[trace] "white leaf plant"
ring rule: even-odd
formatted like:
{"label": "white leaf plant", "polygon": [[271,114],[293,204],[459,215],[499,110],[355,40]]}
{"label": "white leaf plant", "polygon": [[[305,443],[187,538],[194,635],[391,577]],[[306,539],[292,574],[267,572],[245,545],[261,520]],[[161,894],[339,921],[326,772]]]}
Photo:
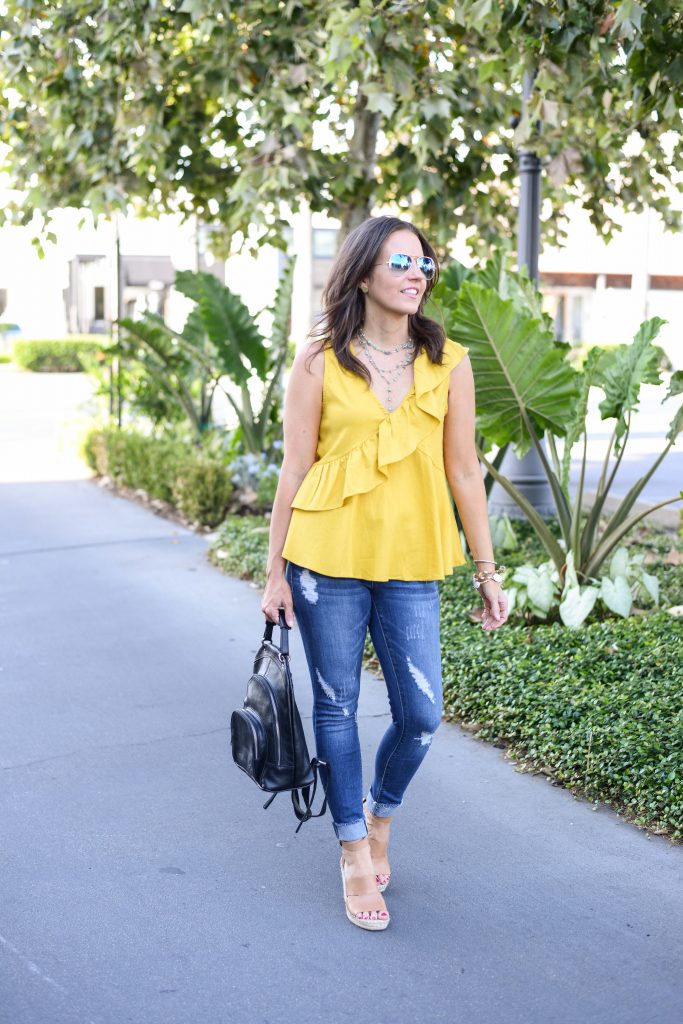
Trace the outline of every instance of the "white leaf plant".
{"label": "white leaf plant", "polygon": [[598,578],[589,577],[587,583],[580,585],[571,550],[567,555],[563,586],[560,582],[560,575],[552,559],[538,566],[522,565],[514,570],[505,585],[509,615],[526,613],[536,619],[546,620],[556,608],[563,624],[570,628],[579,628],[586,620],[598,601],[613,614],[627,618],[638,604],[659,604],[659,581],[644,569],[644,553],[631,553],[622,545],[612,555],[608,573]]}

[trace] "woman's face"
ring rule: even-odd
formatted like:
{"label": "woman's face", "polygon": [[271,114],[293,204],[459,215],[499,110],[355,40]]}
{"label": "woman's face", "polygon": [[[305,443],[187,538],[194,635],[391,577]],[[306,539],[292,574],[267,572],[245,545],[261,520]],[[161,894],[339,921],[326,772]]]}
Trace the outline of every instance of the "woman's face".
{"label": "woman's face", "polygon": [[[420,239],[412,232],[401,228],[387,237],[378,255],[376,262],[369,275],[360,284],[368,288],[365,293],[366,307],[373,305],[383,312],[407,316],[417,312],[427,287],[427,281],[423,273],[417,266],[416,258],[424,255]],[[402,253],[411,256],[413,261],[408,270],[402,273],[390,269],[386,263],[394,253]]]}

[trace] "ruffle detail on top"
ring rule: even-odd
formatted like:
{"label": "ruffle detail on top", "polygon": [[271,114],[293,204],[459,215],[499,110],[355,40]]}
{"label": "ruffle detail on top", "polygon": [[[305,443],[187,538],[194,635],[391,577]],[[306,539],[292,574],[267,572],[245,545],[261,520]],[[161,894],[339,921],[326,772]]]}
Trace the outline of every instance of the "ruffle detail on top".
{"label": "ruffle detail on top", "polygon": [[443,421],[447,399],[443,387],[455,363],[445,359],[442,365],[432,364],[424,351],[415,362],[414,377],[414,390],[409,393],[399,407],[386,415],[379,423],[374,433],[349,451],[333,458],[322,458],[312,465],[295,496],[291,508],[312,511],[323,511],[341,507],[349,497],[369,492],[385,481],[389,475],[387,467],[412,455],[423,440]]}

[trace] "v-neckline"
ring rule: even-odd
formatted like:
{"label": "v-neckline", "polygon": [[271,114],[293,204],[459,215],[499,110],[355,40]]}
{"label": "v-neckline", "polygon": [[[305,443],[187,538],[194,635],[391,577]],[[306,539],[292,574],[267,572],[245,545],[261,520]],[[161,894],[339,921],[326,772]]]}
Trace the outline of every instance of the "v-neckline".
{"label": "v-neckline", "polygon": [[[413,361],[413,381],[408,391],[404,396],[400,403],[391,410],[386,407],[370,384],[367,385],[368,390],[380,408],[386,416],[390,416],[394,413],[401,409],[406,402],[415,391],[415,368],[424,351],[422,348]],[[357,350],[356,344],[352,342],[352,349]]]}
{"label": "v-neckline", "polygon": [[401,408],[412,394],[413,394],[415,390],[414,381],[409,390],[398,405],[391,410],[386,407],[374,390],[369,384],[368,386],[368,390],[375,400],[386,416],[390,416]]}

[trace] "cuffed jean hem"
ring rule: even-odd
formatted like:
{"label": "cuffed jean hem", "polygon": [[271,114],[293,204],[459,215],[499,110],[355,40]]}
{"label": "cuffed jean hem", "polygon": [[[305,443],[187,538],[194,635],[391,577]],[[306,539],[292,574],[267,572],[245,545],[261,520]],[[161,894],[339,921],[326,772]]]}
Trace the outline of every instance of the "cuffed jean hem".
{"label": "cuffed jean hem", "polygon": [[351,842],[355,840],[364,838],[367,834],[367,824],[364,816],[362,819],[349,823],[344,823],[338,824],[333,821],[333,826],[336,836],[340,841]]}
{"label": "cuffed jean hem", "polygon": [[365,802],[370,812],[377,817],[390,817],[402,804],[402,802],[397,804],[381,803],[376,801],[373,797],[371,791],[368,791]]}

